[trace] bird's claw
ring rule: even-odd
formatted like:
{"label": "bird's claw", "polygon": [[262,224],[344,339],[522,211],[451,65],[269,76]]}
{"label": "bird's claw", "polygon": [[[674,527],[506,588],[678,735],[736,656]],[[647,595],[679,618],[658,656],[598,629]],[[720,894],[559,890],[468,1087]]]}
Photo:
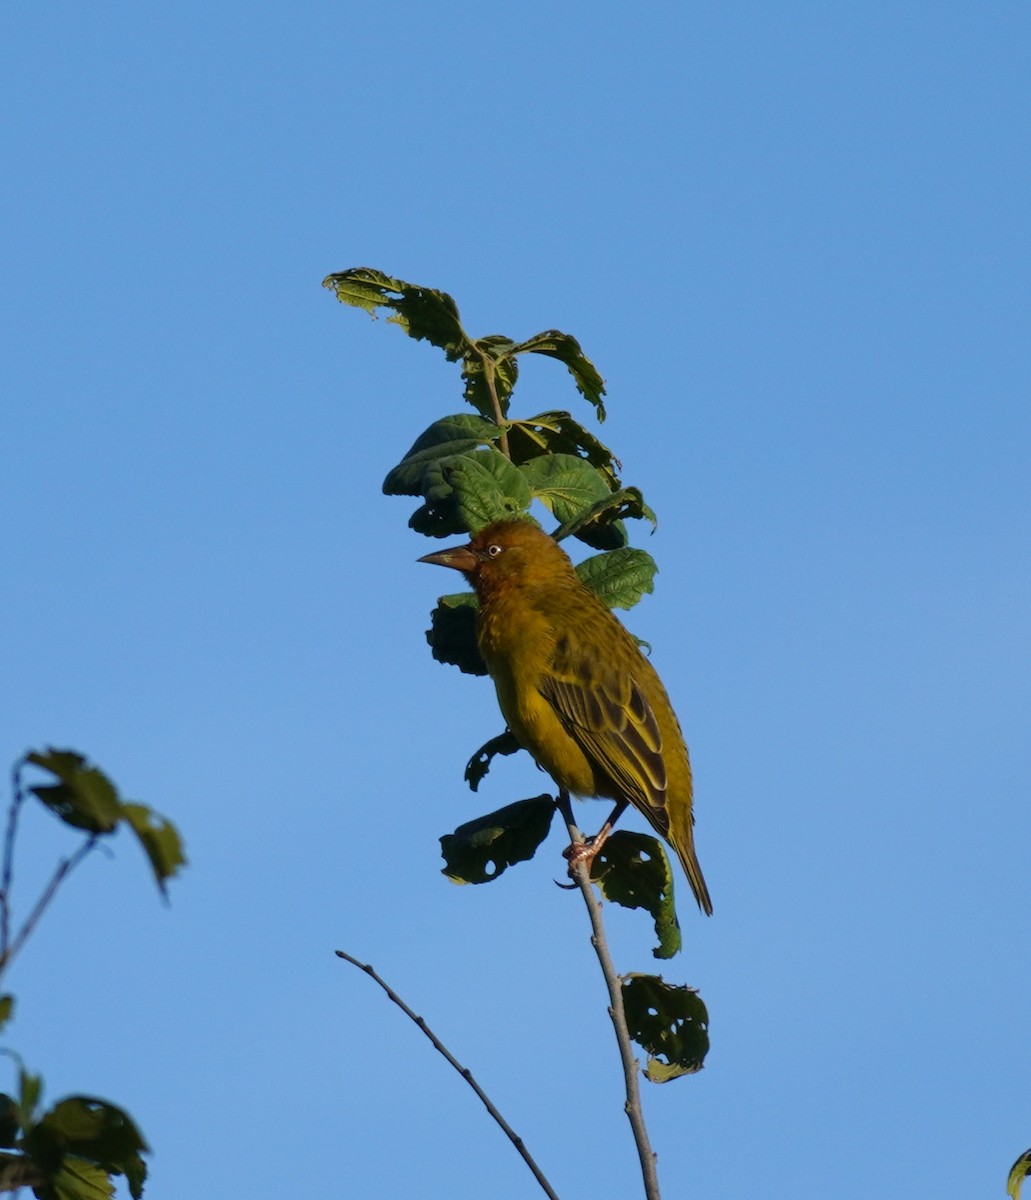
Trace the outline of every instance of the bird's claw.
{"label": "bird's claw", "polygon": [[574,842],[563,851],[563,857],[568,861],[568,876],[575,881],[577,868],[586,864],[589,873],[591,863],[602,846],[596,837],[589,837],[582,841]]}

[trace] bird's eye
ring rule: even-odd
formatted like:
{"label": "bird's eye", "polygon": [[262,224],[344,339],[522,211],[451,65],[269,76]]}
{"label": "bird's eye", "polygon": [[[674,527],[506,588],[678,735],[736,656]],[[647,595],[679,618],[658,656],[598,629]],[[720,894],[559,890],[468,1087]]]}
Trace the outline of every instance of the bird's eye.
{"label": "bird's eye", "polygon": [[486,553],[491,559],[498,557],[502,551],[502,547],[497,544],[492,544],[487,547]]}

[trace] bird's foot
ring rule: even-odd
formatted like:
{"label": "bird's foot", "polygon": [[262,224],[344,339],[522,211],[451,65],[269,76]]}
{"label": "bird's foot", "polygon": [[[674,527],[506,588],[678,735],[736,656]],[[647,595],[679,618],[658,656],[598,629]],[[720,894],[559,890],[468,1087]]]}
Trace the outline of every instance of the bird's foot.
{"label": "bird's foot", "polygon": [[568,876],[575,881],[577,869],[582,865],[586,866],[589,877],[591,864],[600,850],[605,839],[600,834],[580,842],[574,842],[561,853],[568,863]]}

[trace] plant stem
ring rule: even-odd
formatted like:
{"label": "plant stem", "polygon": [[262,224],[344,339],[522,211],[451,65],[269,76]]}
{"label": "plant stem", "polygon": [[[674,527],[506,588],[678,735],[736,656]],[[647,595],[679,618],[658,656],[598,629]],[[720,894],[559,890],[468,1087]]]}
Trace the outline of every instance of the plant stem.
{"label": "plant stem", "polygon": [[65,878],[73,871],[96,845],[99,839],[99,834],[91,834],[70,857],[61,861],[58,865],[52,877],[20,930],[8,946],[4,946],[3,951],[0,955],[0,978],[28,939]]}
{"label": "plant stem", "polygon": [[504,428],[504,415],[497,392],[495,380],[496,368],[496,362],[494,358],[476,347],[484,374],[484,378],[491,400],[495,422],[502,430],[499,440],[499,448],[506,458],[511,458],[507,434]]}
{"label": "plant stem", "polygon": [[[656,1155],[651,1146],[644,1118],[639,1085],[639,1065],[634,1055],[626,1019],[622,993],[622,979],[616,971],[609,950],[604,928],[601,903],[590,880],[588,864],[579,862],[573,871],[573,876],[582,893],[592,926],[592,944],[597,955],[610,997],[609,1014],[614,1027],[625,1079],[626,1100],[624,1108],[631,1126],[640,1161],[646,1200],[660,1200]],[[574,820],[568,792],[561,790],[557,804],[567,826],[571,841],[575,844],[583,843],[584,838]]]}
{"label": "plant stem", "polygon": [[363,971],[379,985],[390,999],[418,1026],[435,1048],[465,1080],[484,1104],[488,1112],[504,1132],[525,1162],[549,1200],[559,1200],[557,1195],[529,1152],[524,1143],[507,1122],[477,1082],[468,1068],[463,1067],[431,1030],[423,1018],[415,1013],[389,986],[377,973],[371,965],[362,962],[342,950],[336,950],[336,955]]}
{"label": "plant stem", "polygon": [[24,756],[16,761],[12,767],[11,794],[4,845],[2,875],[0,875],[0,965],[6,961],[9,944],[10,930],[10,894],[13,881],[13,859],[20,809],[24,799],[21,781],[21,772],[27,760]]}

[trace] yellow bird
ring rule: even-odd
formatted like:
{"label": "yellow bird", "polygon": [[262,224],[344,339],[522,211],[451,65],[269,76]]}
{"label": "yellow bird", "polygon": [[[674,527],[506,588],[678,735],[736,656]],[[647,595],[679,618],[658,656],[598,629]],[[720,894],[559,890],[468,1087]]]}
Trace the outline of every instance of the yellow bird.
{"label": "yellow bird", "polygon": [[678,854],[700,909],[712,915],[711,899],[694,848],[691,767],[679,723],[657,672],[610,609],[580,581],[568,556],[552,538],[526,520],[516,519],[494,523],[479,531],[469,543],[424,556],[419,561],[459,569],[475,588],[479,603],[477,626],[479,649],[495,685],[501,711],[514,737],[563,790],[579,796],[614,799],[616,807],[585,855],[593,858],[628,803],[638,809]]}

